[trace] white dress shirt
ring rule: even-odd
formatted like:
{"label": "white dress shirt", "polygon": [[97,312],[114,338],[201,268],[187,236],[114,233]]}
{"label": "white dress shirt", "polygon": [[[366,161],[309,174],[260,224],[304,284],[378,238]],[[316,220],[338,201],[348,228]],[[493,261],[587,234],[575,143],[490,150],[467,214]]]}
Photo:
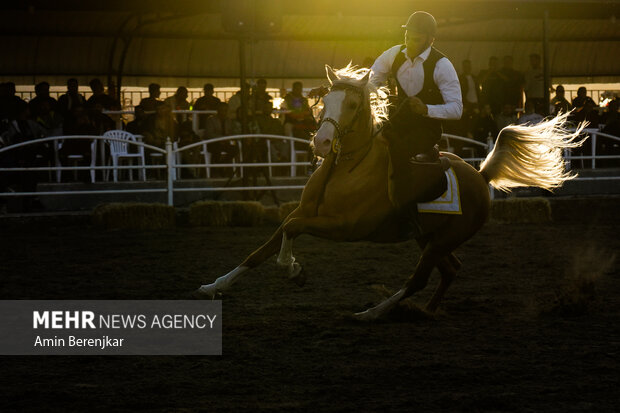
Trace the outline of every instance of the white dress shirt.
{"label": "white dress shirt", "polygon": [[478,103],[478,100],[476,90],[476,85],[474,80],[473,75],[469,74],[464,76],[467,82],[468,86],[468,91],[465,97],[468,103]]}
{"label": "white dress shirt", "polygon": [[[437,61],[433,75],[434,80],[444,100],[444,104],[434,105],[428,105],[428,117],[437,119],[456,120],[461,118],[463,108],[460,85],[457,73],[452,64],[447,58],[443,57]],[[406,57],[405,61],[397,71],[397,78],[405,92],[409,96],[415,96],[421,91],[424,83],[424,73],[423,64],[429,56],[431,50],[430,46],[412,61],[408,56],[406,48],[402,50]],[[393,63],[400,50],[401,45],[396,45],[386,51],[377,58],[371,69],[371,76],[370,81],[377,86],[384,85],[391,71]]]}

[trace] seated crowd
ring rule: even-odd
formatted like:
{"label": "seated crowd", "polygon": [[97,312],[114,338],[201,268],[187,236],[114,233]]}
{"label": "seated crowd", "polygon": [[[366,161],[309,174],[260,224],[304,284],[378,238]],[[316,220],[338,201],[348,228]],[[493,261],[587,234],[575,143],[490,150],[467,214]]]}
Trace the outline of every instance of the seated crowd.
{"label": "seated crowd", "polygon": [[[565,97],[565,89],[561,84],[551,91],[556,93],[551,97],[549,109],[544,107],[544,78],[540,55],[531,53],[528,71],[521,72],[513,68],[513,60],[511,56],[504,56],[501,68],[498,57],[493,56],[489,59],[488,68],[480,71],[478,75],[473,74],[471,61],[467,60],[463,61],[459,78],[461,86],[463,105],[463,115],[460,121],[445,122],[444,132],[473,139],[485,144],[489,138],[494,139],[502,128],[511,124],[534,124],[540,122],[548,115],[554,116],[560,113],[565,113],[572,110],[569,119],[574,126],[583,121],[589,122],[589,127],[599,128],[603,124],[602,132],[620,137],[620,122],[618,110],[620,99],[617,95],[603,110],[587,95],[586,87],[580,87],[575,98],[570,103]],[[618,146],[608,140],[600,139],[597,143],[597,154],[610,154]],[[459,153],[466,144],[450,141],[456,146],[453,150],[462,155],[471,155],[466,153]],[[485,155],[479,148],[475,153],[479,156]]]}
{"label": "seated crowd", "polygon": [[[285,96],[284,105],[287,112],[283,122],[273,116],[273,98],[266,90],[267,83],[265,79],[259,79],[254,87],[247,86],[236,94],[226,103],[215,96],[213,84],[204,85],[204,95],[190,105],[187,87],[180,86],[174,95],[162,100],[159,84],[149,84],[149,97],[143,99],[135,109],[134,120],[122,126],[129,132],[143,136],[144,142],[163,148],[168,137],[182,146],[206,139],[239,134],[243,132],[282,135],[286,132],[290,136],[309,138],[315,126],[307,100],[302,94],[302,83],[295,82],[292,92]],[[77,78],[67,80],[67,91],[56,99],[51,96],[49,82],[40,82],[35,87],[35,96],[28,102],[19,97],[14,82],[0,83],[0,147],[7,146],[44,137],[75,135],[101,135],[107,131],[118,128],[116,122],[103,111],[120,111],[121,105],[115,93],[115,88],[108,88],[107,93],[100,79],[95,78],[88,83],[93,94],[87,99],[79,91]],[[0,154],[0,166],[5,167],[35,167],[52,165],[56,156],[52,143],[34,144]],[[260,141],[245,143],[247,150],[240,150],[238,141],[223,141],[210,144],[207,149],[211,156],[211,163],[224,163],[236,159],[243,153],[246,162],[249,153],[264,159],[266,146],[258,151],[250,150],[252,144],[261,146]],[[75,139],[62,142],[57,154],[62,164],[67,165],[69,156],[78,157],[80,166],[91,165],[91,145],[89,141]],[[0,173],[0,193],[9,188],[20,191],[35,191],[37,182],[46,174],[38,173]],[[284,141],[275,141],[272,147],[273,161],[289,161],[290,150]],[[199,129],[194,131],[190,116],[182,113],[174,115],[172,111],[190,110],[215,111],[213,115],[199,115]],[[193,151],[183,152],[185,163],[201,163],[201,147]],[[243,92],[247,100],[248,111],[245,118],[247,130],[243,131],[241,125],[241,96]],[[85,182],[89,182],[89,173],[80,170],[79,177]],[[69,178],[74,174],[64,174],[63,178]]]}
{"label": "seated crowd", "polygon": [[[265,79],[258,79],[254,88],[247,84],[226,102],[214,96],[214,86],[208,83],[204,85],[204,95],[196,100],[192,105],[187,101],[188,93],[186,87],[179,87],[174,95],[164,100],[160,100],[160,87],[157,83],[149,85],[149,97],[142,99],[135,111],[135,120],[127,124],[127,131],[144,136],[144,142],[155,146],[164,147],[167,137],[183,146],[204,140],[247,133],[258,134],[284,135],[305,139],[309,139],[316,126],[308,101],[302,94],[303,86],[301,82],[294,82],[292,91],[284,96],[282,109],[286,112],[282,121],[273,116],[273,97],[266,91],[267,83]],[[211,164],[229,163],[233,160],[246,162],[265,161],[267,148],[263,139],[247,140],[224,140],[208,144],[207,149],[211,156]],[[285,141],[274,140],[271,145],[271,155],[274,162],[290,162],[290,149]],[[172,116],[171,110],[189,110],[191,106],[195,110],[216,112],[210,115],[199,115],[198,131],[194,130],[192,122],[187,115],[182,113]],[[202,147],[194,150],[183,151],[184,163],[200,163]],[[241,110],[243,98],[247,103],[247,112],[244,117]],[[244,119],[247,130],[243,130]],[[239,159],[242,153],[244,159]]]}
{"label": "seated crowd", "polygon": [[[216,97],[213,84],[204,84],[204,95],[190,104],[186,87],[180,86],[172,96],[162,100],[159,84],[149,84],[149,95],[136,106],[134,119],[123,127],[128,131],[143,136],[144,142],[162,148],[168,138],[182,146],[203,140],[245,133],[258,133],[291,136],[308,140],[315,129],[316,124],[301,82],[294,82],[291,92],[283,91],[282,109],[286,111],[282,118],[273,117],[273,98],[267,91],[267,80],[259,79],[253,87],[247,84],[225,103]],[[612,99],[603,113],[588,95],[585,87],[581,87],[572,102],[567,101],[563,86],[557,86],[549,108],[545,111],[541,62],[540,56],[533,53],[530,57],[530,69],[524,73],[514,70],[511,56],[504,56],[502,68],[497,57],[490,57],[488,68],[474,76],[470,60],[463,61],[460,79],[464,109],[461,121],[445,122],[444,132],[471,138],[484,143],[497,136],[498,131],[510,124],[531,124],[541,121],[546,114],[554,115],[572,110],[571,119],[575,124],[587,120],[593,128],[604,124],[602,131],[620,137],[619,98]],[[57,100],[50,96],[50,84],[42,81],[35,86],[35,96],[28,103],[17,96],[14,82],[0,83],[0,147],[42,137],[68,135],[99,135],[118,126],[103,110],[120,110],[121,106],[114,87],[109,87],[107,93],[100,79],[94,78],[88,83],[93,94],[87,99],[79,93],[77,80],[72,78],[67,81],[67,90]],[[212,163],[247,162],[266,159],[266,145],[258,139],[240,141],[224,140],[207,145]],[[50,145],[30,145],[0,156],[2,166],[17,167],[42,166],[50,164],[54,155]],[[79,140],[65,140],[57,155],[64,165],[68,155],[81,155],[83,166],[90,163],[90,143]],[[272,140],[271,145],[271,160],[285,162],[290,161],[291,148],[286,141]],[[201,163],[202,147],[192,151],[183,151],[183,163]],[[171,112],[191,110],[213,111],[199,116],[197,131],[188,114]],[[21,190],[33,189],[37,179],[14,175],[16,179],[21,179]],[[452,139],[450,148],[462,155],[472,155],[462,150],[466,145]],[[11,174],[0,174],[0,190],[11,183]],[[601,139],[598,143],[601,153],[607,153],[614,146]],[[247,113],[241,113],[241,102],[244,98],[247,103]],[[483,156],[484,152],[479,148],[474,155]],[[83,180],[87,182],[87,173],[82,173]],[[296,143],[296,150],[302,150],[302,146]]]}

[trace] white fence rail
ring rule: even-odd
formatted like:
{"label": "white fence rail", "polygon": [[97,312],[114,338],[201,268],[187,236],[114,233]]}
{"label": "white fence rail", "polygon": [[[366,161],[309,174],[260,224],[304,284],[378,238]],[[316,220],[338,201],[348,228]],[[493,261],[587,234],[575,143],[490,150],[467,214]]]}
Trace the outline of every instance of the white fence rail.
{"label": "white fence rail", "polygon": [[[181,147],[168,139],[164,149],[138,141],[129,141],[128,144],[139,146],[157,153],[166,163],[157,165],[139,165],[117,166],[106,165],[105,158],[101,152],[98,157],[103,165],[77,166],[67,166],[59,165],[43,167],[5,167],[0,164],[0,173],[36,171],[96,171],[149,169],[150,170],[166,170],[166,184],[164,188],[85,190],[28,192],[1,192],[0,197],[33,196],[51,196],[85,194],[154,193],[166,193],[168,205],[174,205],[174,192],[207,191],[213,192],[226,191],[270,190],[302,190],[304,185],[287,185],[235,187],[195,187],[187,188],[175,187],[174,183],[182,174],[182,170],[188,168],[204,168],[208,178],[212,168],[238,168],[242,177],[246,168],[267,168],[271,179],[274,167],[290,167],[290,176],[296,176],[297,167],[307,167],[312,164],[308,161],[301,161],[297,159],[308,151],[296,149],[295,144],[309,145],[307,140],[286,136],[260,134],[252,135],[236,135],[205,140]],[[239,145],[239,159],[229,163],[214,164],[210,162],[210,155],[206,145],[224,141],[242,141],[264,139],[267,147],[264,162],[244,162],[243,145]],[[60,136],[43,138],[24,142],[0,148],[0,160],[6,152],[27,146],[50,143],[56,146],[59,141],[75,139],[86,139],[92,141],[92,160],[97,158],[97,148],[103,148],[106,141],[124,141],[116,138],[84,135],[85,136]],[[597,155],[597,138],[604,137],[620,143],[620,138],[600,132],[596,129],[585,130],[591,137],[591,155],[574,156],[567,152],[566,157],[568,162],[575,160],[591,160],[591,167],[596,169],[596,160],[620,159],[620,155]],[[289,143],[289,162],[273,162],[271,145],[277,141]],[[443,138],[449,149],[451,140],[458,140],[475,147],[479,147],[487,153],[492,149],[493,142],[482,143],[468,138],[448,134],[444,134]],[[198,149],[205,162],[187,164],[181,163],[182,153],[193,149]],[[587,180],[616,180],[620,177],[585,177],[576,179]],[[472,156],[463,159],[471,163],[481,162],[484,158]]]}

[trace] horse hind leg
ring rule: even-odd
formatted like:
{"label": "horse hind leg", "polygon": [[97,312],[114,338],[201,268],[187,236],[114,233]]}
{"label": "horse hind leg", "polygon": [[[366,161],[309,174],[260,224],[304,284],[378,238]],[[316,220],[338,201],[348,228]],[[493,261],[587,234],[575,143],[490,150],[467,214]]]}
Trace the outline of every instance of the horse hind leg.
{"label": "horse hind leg", "polygon": [[425,288],[429,278],[434,268],[442,258],[433,248],[425,248],[413,274],[407,281],[403,287],[396,293],[376,306],[360,313],[356,313],[355,317],[360,320],[366,321],[370,321],[378,319],[386,315],[396,307],[400,301]]}
{"label": "horse hind leg", "polygon": [[438,263],[437,267],[440,272],[441,278],[440,283],[433,295],[426,306],[426,311],[433,313],[436,311],[447,290],[455,278],[460,267],[460,261],[451,253],[445,257]]}

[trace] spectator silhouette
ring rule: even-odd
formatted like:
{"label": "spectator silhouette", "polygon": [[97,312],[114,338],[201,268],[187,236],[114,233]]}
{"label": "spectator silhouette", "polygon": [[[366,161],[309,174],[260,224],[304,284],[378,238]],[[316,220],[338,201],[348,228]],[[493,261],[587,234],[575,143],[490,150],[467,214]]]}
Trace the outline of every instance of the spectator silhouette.
{"label": "spectator silhouette", "polygon": [[573,110],[572,115],[572,120],[578,123],[583,121],[587,121],[594,127],[598,127],[599,119],[598,114],[596,110],[597,106],[593,99],[588,96],[586,87],[578,87],[577,96],[573,100],[571,105]]}
{"label": "spectator silhouette", "polygon": [[146,120],[149,118],[145,111],[141,105],[137,105],[134,110],[134,120],[126,124],[126,131],[127,131],[135,135],[143,135],[146,127]]}
{"label": "spectator silhouette", "polygon": [[[217,114],[212,116],[207,119],[204,135],[204,139],[210,139],[227,136],[234,135],[237,128],[228,114],[230,108],[227,103],[221,102],[217,108]],[[207,144],[207,149],[211,154],[211,163],[215,164],[222,163],[228,163],[237,158],[239,154],[239,149],[236,141],[220,141]],[[213,173],[213,176],[222,176],[231,174],[232,170],[225,171],[221,168],[216,168]]]}
{"label": "spectator silhouette", "polygon": [[[189,110],[190,105],[187,100],[188,96],[188,91],[186,87],[180,85],[177,89],[174,95],[167,98],[163,101],[173,110]],[[177,114],[176,118],[178,123],[181,123],[187,120],[187,114]]]}
{"label": "spectator silhouette", "polygon": [[488,69],[481,71],[479,75],[479,79],[481,84],[481,104],[489,104],[492,112],[495,115],[501,111],[503,99],[503,84],[502,77],[500,77],[498,62],[498,58],[494,56],[489,58]]}
{"label": "spectator silhouette", "polygon": [[536,113],[543,114],[545,102],[544,101],[544,76],[541,64],[541,59],[540,55],[535,53],[529,55],[530,61],[530,68],[525,73],[525,85],[524,89],[526,96],[526,101],[533,101]]}
{"label": "spectator silhouette", "polygon": [[506,103],[502,106],[502,110],[495,118],[497,128],[500,132],[504,127],[517,123],[517,119],[514,106],[510,103]]}
{"label": "spectator silhouette", "polygon": [[[2,140],[7,146],[46,137],[46,130],[30,118],[29,105],[23,100],[16,103],[13,109],[13,120],[11,120],[7,131],[3,133]],[[34,167],[44,165],[51,161],[52,157],[51,145],[44,143],[39,143],[25,146],[8,152],[1,157],[1,164],[6,167]],[[20,191],[35,192],[41,173],[34,171],[19,171],[7,174],[0,172],[2,184],[0,186],[5,187],[9,186]],[[22,199],[23,209],[27,211],[43,208],[39,201],[30,197],[26,197]]]}
{"label": "spectator silhouette", "polygon": [[[620,112],[619,114],[620,106],[620,98],[616,97],[608,103],[607,107],[601,122],[607,125],[618,122],[620,119]],[[615,133],[613,134],[618,136]]]}
{"label": "spectator silhouette", "polygon": [[[608,103],[605,121],[605,125],[601,132],[615,136],[620,137],[620,101],[617,97]],[[620,155],[620,143],[619,143],[608,138],[600,137],[597,143],[601,148],[597,148],[597,152],[606,155],[613,155],[617,156]],[[608,160],[602,160],[601,166],[612,167],[617,167],[620,163],[620,159],[610,159]]]}
{"label": "spectator silhouette", "polygon": [[106,114],[102,113],[104,108],[100,103],[96,103],[95,105],[88,109],[88,116],[90,117],[92,125],[94,126],[96,135],[101,135],[107,131],[112,130],[116,128],[116,124],[112,118]]}
{"label": "spectator silhouette", "polygon": [[540,122],[544,119],[543,116],[535,112],[536,104],[532,99],[525,101],[524,114],[518,119],[517,124],[520,125],[534,125]]}
{"label": "spectator silhouette", "polygon": [[90,108],[100,107],[104,110],[116,110],[120,109],[120,105],[111,97],[106,94],[104,88],[103,84],[100,79],[94,77],[89,83],[89,85],[93,94],[87,101],[87,107]]}
{"label": "spectator silhouette", "polygon": [[503,91],[503,97],[502,104],[508,103],[511,104],[514,108],[523,107],[523,101],[522,94],[523,96],[524,79],[522,73],[513,68],[513,60],[512,56],[504,56],[503,61],[503,65],[499,72],[501,79],[502,77]]}
{"label": "spectator silhouette", "polygon": [[[53,104],[51,103],[56,101],[52,99],[50,100],[42,100],[36,103],[38,115],[33,117],[33,119],[46,130],[46,136],[57,136],[62,135],[63,127],[63,120]],[[32,100],[29,105],[32,109]]]}
{"label": "spectator silhouette", "polygon": [[285,114],[284,131],[287,136],[292,136],[304,139],[308,139],[315,128],[315,122],[310,109],[308,101],[303,95],[303,86],[302,82],[297,81],[293,83],[292,91],[284,97],[284,108],[291,112]]}
{"label": "spectator silhouette", "polygon": [[[196,100],[193,106],[193,110],[209,110],[216,111],[219,104],[222,101],[214,95],[214,86],[210,83],[208,83],[203,86],[204,95]],[[209,116],[204,114],[199,116],[199,128],[203,130],[206,126],[206,122]]]}
{"label": "spectator silhouette", "polygon": [[479,111],[480,93],[480,86],[477,77],[472,74],[471,60],[464,60],[462,63],[462,71],[459,77],[459,81],[461,86],[463,109],[463,113],[460,120],[456,122],[460,124],[461,132],[458,134],[469,135],[473,127],[474,120]]}
{"label": "spectator silhouette", "polygon": [[22,106],[26,102],[16,95],[16,88],[15,83],[11,82],[7,82],[2,85],[2,89],[0,91],[0,111],[2,119],[16,119],[17,113],[23,109]]}
{"label": "spectator silhouette", "polygon": [[159,98],[161,93],[160,89],[160,85],[156,83],[151,83],[148,88],[149,90],[149,97],[141,99],[139,105],[144,112],[154,112],[159,104],[162,102]]}
{"label": "spectator silhouette", "polygon": [[[498,133],[497,123],[494,118],[491,108],[489,104],[482,105],[482,107],[479,115],[475,118],[472,133],[475,140],[486,144],[489,137],[494,141]],[[480,148],[478,155],[482,156],[485,152]]]}
{"label": "spectator silhouette", "polygon": [[[259,78],[257,82],[254,90],[252,96],[252,106],[255,112],[258,112],[266,109],[267,105],[270,105],[272,108],[272,103],[273,97],[267,93],[266,89],[267,85],[267,81],[263,78]],[[271,110],[268,111],[271,113]]]}
{"label": "spectator silhouette", "polygon": [[273,107],[270,101],[264,101],[262,107],[257,110],[254,118],[257,124],[259,132],[264,134],[283,135],[283,126],[281,122],[277,119],[272,116]]}
{"label": "spectator silhouette", "polygon": [[83,95],[79,94],[79,85],[77,79],[73,78],[69,78],[67,82],[67,92],[59,97],[58,102],[58,109],[61,115],[66,122],[71,118],[74,108],[79,106],[83,106],[86,104],[86,100]]}
{"label": "spectator silhouette", "polygon": [[[593,100],[587,94],[587,89],[583,86],[578,88],[577,95],[573,100],[571,105],[572,109],[570,120],[576,124],[583,122],[588,122],[590,127],[597,128],[599,123],[598,113],[595,109],[597,106]],[[572,149],[571,151],[574,156],[588,156],[592,155],[592,148],[590,138],[580,147]],[[589,167],[591,164],[591,160],[587,159],[582,159],[573,161],[573,165],[579,165],[585,168]],[[597,148],[599,143],[597,139]]]}
{"label": "spectator silhouette", "polygon": [[571,108],[571,104],[565,97],[565,90],[562,85],[558,85],[555,90],[556,94],[551,100],[550,104],[552,108],[552,113],[554,116],[563,113],[567,113]]}
{"label": "spectator silhouette", "polygon": [[247,83],[229,99],[228,106],[228,117],[233,120],[242,121],[238,116],[240,115],[239,109],[242,103],[242,94],[244,94],[248,107],[247,109],[250,116],[253,111],[253,103],[250,97],[250,87]]}
{"label": "spectator silhouette", "polygon": [[[71,115],[69,117],[70,121],[64,124],[64,135],[100,135],[102,126],[100,118],[96,124],[91,116],[92,112],[86,106],[78,105],[73,107]],[[82,159],[78,161],[78,166],[88,166],[91,162],[91,145],[92,141],[84,139],[63,140],[59,153],[60,160],[63,165],[69,165],[69,155],[81,155]],[[90,171],[84,170],[78,172],[79,179],[85,183],[90,182]],[[66,173],[62,176],[69,176]]]}
{"label": "spectator silhouette", "polygon": [[9,96],[8,87],[7,83],[3,82],[0,85],[0,134],[6,132],[8,129],[10,117],[10,113]]}
{"label": "spectator silhouette", "polygon": [[459,77],[459,81],[461,85],[462,99],[464,107],[464,111],[468,111],[472,112],[474,109],[478,108],[480,87],[477,77],[473,75],[472,71],[471,60],[464,60],[462,63],[462,71]]}
{"label": "spectator silhouette", "polygon": [[[272,116],[273,106],[268,100],[261,109],[256,111],[255,119],[259,132],[263,134],[279,135],[283,135],[284,131],[282,123],[277,119]],[[271,157],[273,162],[288,162],[290,158],[290,154],[288,149],[289,145],[285,140],[270,140],[270,147]]]}
{"label": "spectator silhouette", "polygon": [[160,102],[156,107],[155,113],[148,115],[144,122],[144,142],[151,145],[164,148],[168,137],[172,141],[176,140],[178,125],[171,111],[170,105],[163,102]]}
{"label": "spectator silhouette", "polygon": [[50,96],[50,86],[48,82],[39,82],[35,87],[35,97],[29,101],[30,112],[32,119],[36,119],[40,116],[42,111],[41,106],[45,103],[47,107],[45,109],[47,112],[56,110],[57,101]]}

